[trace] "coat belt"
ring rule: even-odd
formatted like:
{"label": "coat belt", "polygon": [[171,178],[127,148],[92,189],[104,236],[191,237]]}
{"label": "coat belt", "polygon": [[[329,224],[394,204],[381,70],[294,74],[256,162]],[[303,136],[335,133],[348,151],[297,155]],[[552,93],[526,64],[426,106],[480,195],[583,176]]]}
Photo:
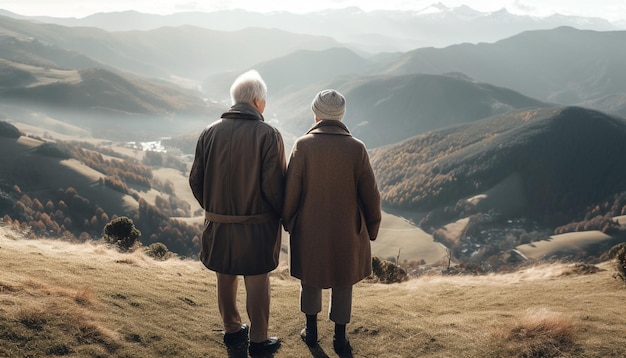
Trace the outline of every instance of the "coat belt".
{"label": "coat belt", "polygon": [[270,212],[253,215],[223,215],[205,211],[205,219],[212,222],[232,224],[236,223],[245,224],[257,224],[264,223],[273,219],[277,219],[277,217],[274,213]]}

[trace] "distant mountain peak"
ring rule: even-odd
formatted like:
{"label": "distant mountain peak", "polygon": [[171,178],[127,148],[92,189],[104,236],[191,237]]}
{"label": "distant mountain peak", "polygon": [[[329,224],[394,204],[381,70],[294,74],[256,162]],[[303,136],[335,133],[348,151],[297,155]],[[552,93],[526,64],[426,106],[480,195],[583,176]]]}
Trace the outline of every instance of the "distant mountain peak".
{"label": "distant mountain peak", "polygon": [[423,15],[436,14],[448,11],[451,9],[444,4],[440,2],[439,2],[431,4],[427,7],[417,11],[417,14]]}
{"label": "distant mountain peak", "polygon": [[360,7],[356,6],[350,6],[348,7],[336,9],[326,9],[313,12],[311,13],[321,15],[335,14],[354,15],[358,15],[365,14],[365,13]]}
{"label": "distant mountain peak", "polygon": [[505,8],[504,7],[500,9],[495,11],[491,12],[492,15],[499,16],[515,16]]}
{"label": "distant mountain peak", "polygon": [[481,16],[486,14],[484,13],[476,10],[467,5],[461,5],[461,6],[454,8],[455,13],[461,14],[467,16],[469,15],[474,16]]}
{"label": "distant mountain peak", "polygon": [[488,14],[476,10],[467,5],[463,5],[455,7],[449,7],[439,1],[438,3],[434,3],[427,7],[423,9],[416,12],[417,15],[426,16],[450,16],[460,18],[476,18]]}

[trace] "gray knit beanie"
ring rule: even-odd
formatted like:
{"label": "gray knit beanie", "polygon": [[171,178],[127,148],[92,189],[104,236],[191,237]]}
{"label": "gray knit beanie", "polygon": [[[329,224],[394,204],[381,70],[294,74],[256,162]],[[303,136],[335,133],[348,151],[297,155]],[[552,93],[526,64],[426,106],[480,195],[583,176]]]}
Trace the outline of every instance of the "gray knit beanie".
{"label": "gray knit beanie", "polygon": [[311,105],[312,110],[319,119],[326,120],[337,120],[341,121],[344,115],[346,102],[344,96],[332,89],[327,89],[318,93],[315,97]]}

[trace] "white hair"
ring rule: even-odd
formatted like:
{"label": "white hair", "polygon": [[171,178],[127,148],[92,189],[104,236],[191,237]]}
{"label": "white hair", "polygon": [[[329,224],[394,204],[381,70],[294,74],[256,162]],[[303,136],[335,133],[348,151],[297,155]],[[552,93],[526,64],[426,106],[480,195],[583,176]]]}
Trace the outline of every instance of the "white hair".
{"label": "white hair", "polygon": [[230,89],[230,93],[232,104],[244,103],[253,104],[255,99],[266,99],[267,91],[267,87],[264,81],[256,70],[251,70],[240,75],[233,83]]}

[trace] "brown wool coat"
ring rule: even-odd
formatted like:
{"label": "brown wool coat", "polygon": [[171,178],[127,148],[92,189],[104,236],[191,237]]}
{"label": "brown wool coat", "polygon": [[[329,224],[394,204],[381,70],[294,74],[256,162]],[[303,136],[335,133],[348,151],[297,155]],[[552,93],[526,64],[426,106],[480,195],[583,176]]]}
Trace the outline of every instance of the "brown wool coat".
{"label": "brown wool coat", "polygon": [[202,235],[200,259],[208,269],[220,273],[238,275],[255,275],[269,272],[278,266],[281,241],[280,215],[282,208],[286,164],[283,140],[279,132],[263,121],[262,115],[248,104],[238,104],[222,115],[221,119],[204,129],[198,140],[189,180],[193,194],[206,214],[205,226]]}
{"label": "brown wool coat", "polygon": [[322,120],[310,129],[307,134],[297,140],[293,147],[287,173],[283,217],[286,229],[290,234],[290,265],[291,275],[299,279],[305,284],[319,288],[347,288],[371,274],[371,257],[370,240],[376,239],[381,219],[380,196],[365,145],[353,137],[343,123],[335,120]]}

